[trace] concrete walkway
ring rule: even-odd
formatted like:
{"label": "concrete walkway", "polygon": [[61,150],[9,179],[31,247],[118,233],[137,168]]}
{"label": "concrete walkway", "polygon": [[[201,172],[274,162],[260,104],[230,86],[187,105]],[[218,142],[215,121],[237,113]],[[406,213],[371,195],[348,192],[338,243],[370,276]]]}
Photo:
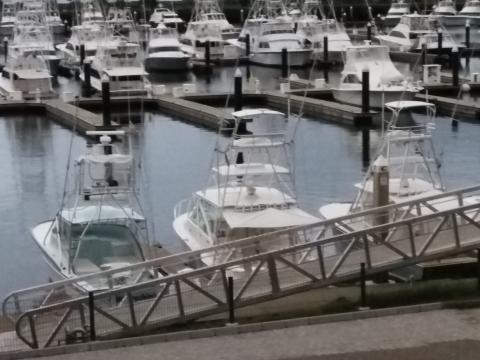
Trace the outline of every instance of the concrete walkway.
{"label": "concrete walkway", "polygon": [[234,360],[279,359],[283,360],[366,359],[372,360],[379,359],[420,359],[424,360],[455,359],[480,359],[480,309],[467,309],[465,310],[443,310],[350,321],[303,326],[259,332],[151,344],[147,345],[54,356],[48,358],[58,360],[98,360],[113,360],[126,359],[145,360],[156,359],[209,360],[213,359]]}

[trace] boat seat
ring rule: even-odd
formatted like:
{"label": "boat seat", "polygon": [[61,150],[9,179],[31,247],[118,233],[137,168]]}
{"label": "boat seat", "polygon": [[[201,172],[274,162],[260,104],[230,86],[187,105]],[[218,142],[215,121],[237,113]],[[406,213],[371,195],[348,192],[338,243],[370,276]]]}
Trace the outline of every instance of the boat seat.
{"label": "boat seat", "polygon": [[74,272],[79,275],[83,275],[87,274],[101,271],[101,269],[90,260],[86,258],[77,258],[74,265]]}

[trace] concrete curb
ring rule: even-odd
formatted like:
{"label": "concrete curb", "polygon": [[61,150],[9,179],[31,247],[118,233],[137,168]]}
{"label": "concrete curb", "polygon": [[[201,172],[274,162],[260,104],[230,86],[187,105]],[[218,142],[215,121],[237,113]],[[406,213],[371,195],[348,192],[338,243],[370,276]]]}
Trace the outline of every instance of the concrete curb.
{"label": "concrete curb", "polygon": [[11,360],[40,357],[68,354],[82,352],[103,350],[165,342],[180,341],[185,340],[249,333],[302,326],[358,320],[423,312],[426,312],[445,309],[475,307],[480,305],[480,300],[468,300],[462,301],[441,303],[441,302],[400,307],[359,311],[355,312],[307,317],[258,323],[233,326],[194,330],[129,338],[110,340],[81,344],[23,351],[17,352],[11,352],[0,354],[0,360]]}

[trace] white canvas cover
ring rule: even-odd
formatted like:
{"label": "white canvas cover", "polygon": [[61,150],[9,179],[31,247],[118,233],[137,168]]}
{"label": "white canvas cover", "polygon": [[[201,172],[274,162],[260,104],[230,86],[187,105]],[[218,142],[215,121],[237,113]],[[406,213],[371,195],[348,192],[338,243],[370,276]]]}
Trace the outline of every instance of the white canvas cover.
{"label": "white canvas cover", "polygon": [[226,210],[222,213],[225,219],[231,229],[238,228],[278,228],[294,226],[309,225],[321,220],[305,212],[298,208],[281,209],[269,208],[264,210],[252,212],[240,212],[232,210]]}
{"label": "white canvas cover", "polygon": [[74,224],[81,224],[91,222],[96,222],[110,220],[133,219],[131,220],[142,221],[145,219],[131,208],[121,208],[108,205],[99,206],[96,203],[95,205],[78,207],[73,209],[65,209],[61,211],[61,216],[64,220]]}

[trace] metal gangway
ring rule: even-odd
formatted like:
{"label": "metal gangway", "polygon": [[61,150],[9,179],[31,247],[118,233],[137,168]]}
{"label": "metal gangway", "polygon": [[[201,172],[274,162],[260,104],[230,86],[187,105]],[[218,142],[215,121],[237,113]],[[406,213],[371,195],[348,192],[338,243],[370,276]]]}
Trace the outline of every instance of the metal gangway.
{"label": "metal gangway", "polygon": [[[423,262],[457,255],[480,247],[480,185],[405,202],[368,210],[306,226],[287,229],[231,242],[202,250],[172,255],[117,269],[47,284],[13,292],[3,301],[3,312],[15,325],[17,336],[32,348],[56,346],[65,335],[65,329],[85,328],[88,324],[89,308],[89,297],[79,289],[85,282],[111,285],[103,291],[93,294],[97,339],[137,335],[169,325],[182,323],[225,312],[228,308],[228,277],[234,277],[234,306],[239,307],[255,304],[321,287],[358,279],[360,264],[365,263],[367,275],[385,272]],[[215,265],[202,265],[169,274],[164,269],[211,257],[215,257]],[[136,273],[142,274],[133,285],[114,287],[114,279],[120,274],[131,271]],[[289,237],[291,246],[272,250],[271,246],[281,237]]]}

